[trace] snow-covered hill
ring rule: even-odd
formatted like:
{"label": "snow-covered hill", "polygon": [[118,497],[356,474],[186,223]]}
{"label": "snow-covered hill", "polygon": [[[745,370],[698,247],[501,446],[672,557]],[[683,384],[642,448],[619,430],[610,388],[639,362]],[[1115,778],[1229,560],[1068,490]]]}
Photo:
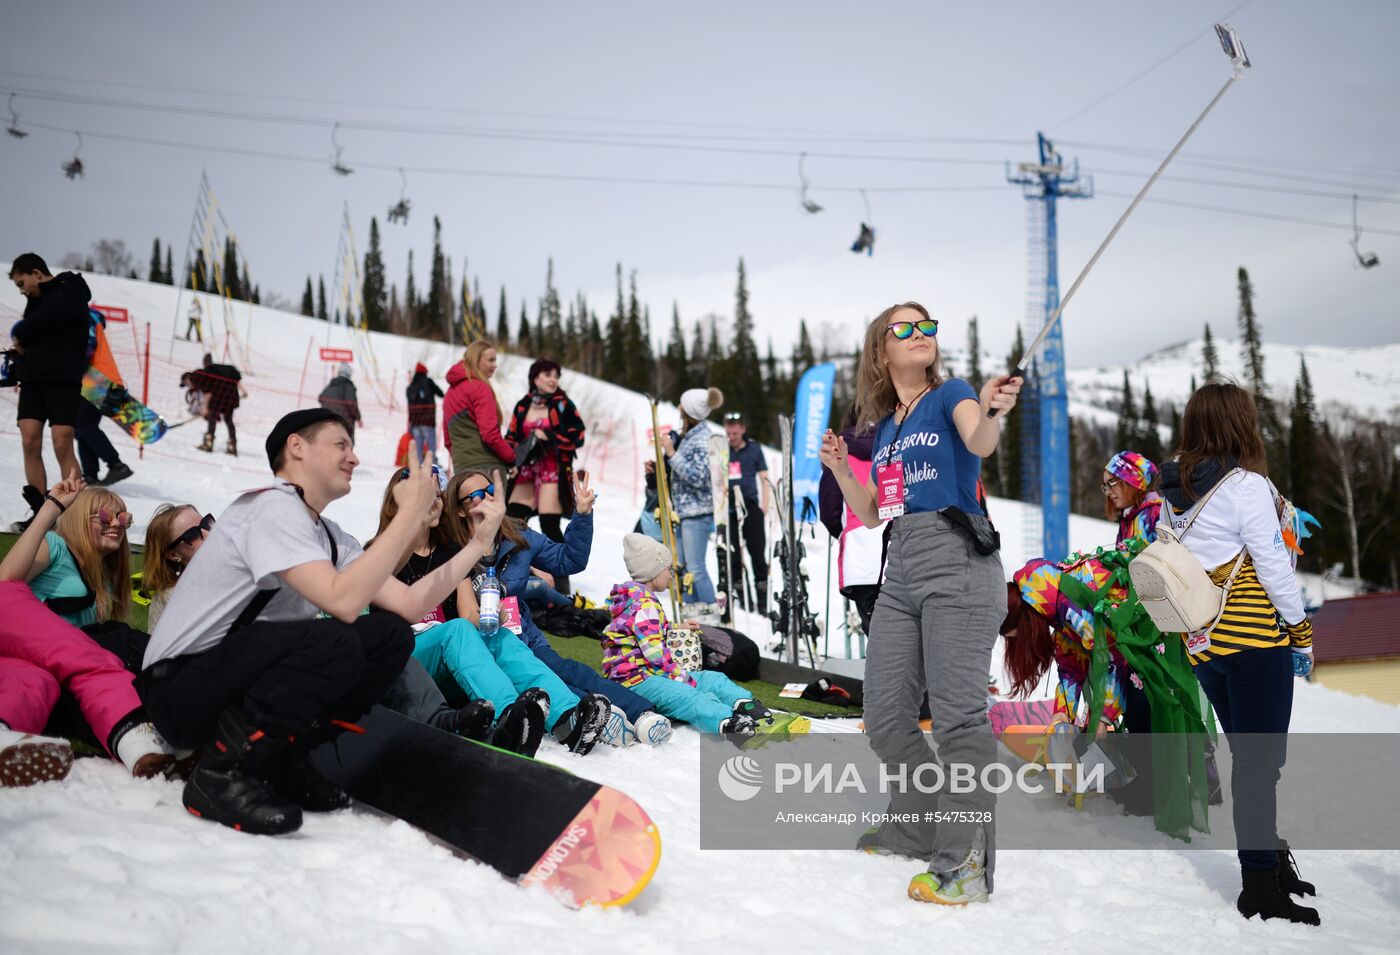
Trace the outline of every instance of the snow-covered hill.
{"label": "snow-covered hill", "polygon": [[[440,950],[614,952],[630,945],[658,953],[729,950],[899,951],[918,946],[1001,950],[1029,938],[1048,945],[1077,936],[1147,952],[1195,950],[1388,951],[1400,930],[1394,887],[1400,879],[1400,852],[1299,853],[1303,874],[1321,888],[1322,929],[1243,921],[1232,910],[1239,874],[1233,852],[1009,851],[999,854],[994,902],[962,912],[913,904],[903,894],[915,864],[845,852],[700,851],[699,846],[699,736],[684,727],[663,749],[601,750],[581,760],[547,744],[541,757],[630,793],[651,813],[663,836],[665,855],[653,884],[625,911],[570,912],[542,894],[517,890],[483,867],[457,860],[404,824],[357,812],[310,818],[300,834],[278,839],[250,837],[201,822],[182,812],[177,783],[132,780],[114,764],[84,759],[64,783],[0,792],[0,952],[168,952],[420,953]],[[351,348],[366,422],[357,435],[361,464],[350,496],[332,505],[330,514],[360,538],[371,536],[403,421],[405,373],[422,360],[439,380],[460,352],[451,346],[378,335],[369,336],[270,309],[238,305],[227,328],[218,302],[205,298],[204,312],[214,351],[243,366],[251,397],[239,411],[241,455],[195,451],[201,425],[175,429],[138,461],[131,441],[117,440],[137,474],[116,487],[137,518],[136,538],[158,502],[177,499],[217,513],[240,491],[269,478],[261,440],[282,412],[313,402],[332,366],[319,360],[319,348]],[[649,454],[649,411],[642,396],[566,371],[564,383],[590,425],[582,462],[601,489],[592,562],[574,583],[595,597],[623,576],[619,538],[633,525],[642,501],[641,463]],[[189,294],[141,282],[90,276],[96,303],[129,308],[133,322],[109,333],[134,391],[145,377],[144,336],[150,322],[150,403],[175,422],[183,418],[178,373],[197,364],[203,348],[181,340]],[[1293,717],[1294,730],[1400,732],[1400,709],[1300,682]],[[24,516],[17,492],[23,481],[11,390],[0,393],[0,522]],[[1015,502],[992,500],[1008,572],[1031,556],[1021,545],[1031,510]],[[495,383],[504,405],[524,394],[526,360],[504,355]],[[1073,517],[1070,545],[1084,549],[1113,539],[1104,521]],[[825,536],[811,544],[808,562],[816,609],[823,609]],[[1107,831],[1129,835],[1145,823],[1099,805],[1095,822]],[[23,305],[8,285],[0,290],[0,326]],[[741,614],[739,626],[762,638],[767,624]],[[834,625],[829,649],[844,652]]]}

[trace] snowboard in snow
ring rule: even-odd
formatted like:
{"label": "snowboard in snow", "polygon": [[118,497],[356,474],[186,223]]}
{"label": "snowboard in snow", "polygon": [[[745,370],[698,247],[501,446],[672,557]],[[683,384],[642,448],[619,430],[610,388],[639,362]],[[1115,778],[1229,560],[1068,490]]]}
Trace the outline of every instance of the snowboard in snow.
{"label": "snowboard in snow", "polygon": [[169,428],[164,419],[157,413],[129,394],[124,386],[110,379],[95,367],[89,367],[83,378],[81,390],[84,398],[141,444],[146,445],[159,440]]}
{"label": "snowboard in snow", "polygon": [[407,822],[458,853],[489,866],[522,886],[541,885],[572,907],[624,905],[636,898],[650,881],[660,861],[661,844],[658,830],[645,811],[627,795],[547,764],[463,739],[377,706],[360,722],[365,734],[346,733],[313,753],[316,767],[360,803]]}

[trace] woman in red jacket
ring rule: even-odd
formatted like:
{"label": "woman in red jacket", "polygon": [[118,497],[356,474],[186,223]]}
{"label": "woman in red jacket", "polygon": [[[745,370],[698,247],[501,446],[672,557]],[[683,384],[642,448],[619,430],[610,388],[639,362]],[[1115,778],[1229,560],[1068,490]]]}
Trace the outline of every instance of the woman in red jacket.
{"label": "woman in red jacket", "polygon": [[448,369],[446,379],[450,387],[444,399],[444,443],[451,453],[454,474],[472,470],[490,473],[494,470],[508,470],[514,466],[514,450],[501,434],[502,409],[490,383],[497,367],[498,355],[495,345],[488,340],[476,340],[468,346],[463,360]]}

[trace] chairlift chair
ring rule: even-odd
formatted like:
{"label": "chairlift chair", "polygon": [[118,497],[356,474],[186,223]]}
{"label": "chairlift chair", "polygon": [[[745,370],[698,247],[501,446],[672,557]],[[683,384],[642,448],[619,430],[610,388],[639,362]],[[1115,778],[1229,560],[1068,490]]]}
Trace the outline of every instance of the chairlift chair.
{"label": "chairlift chair", "polygon": [[851,246],[851,251],[858,254],[864,252],[868,257],[873,255],[873,248],[875,241],[875,228],[869,224],[872,219],[869,200],[863,188],[860,193],[865,206],[865,219],[860,225],[860,229],[857,238]]}
{"label": "chairlift chair", "polygon": [[8,102],[8,107],[10,115],[10,123],[6,130],[9,135],[18,139],[22,139],[27,137],[29,133],[19,127],[19,118],[13,106],[14,100],[17,94],[11,92]]}
{"label": "chairlift chair", "polygon": [[406,177],[401,167],[399,171],[401,179],[401,192],[398,202],[389,208],[387,215],[387,222],[392,223],[398,222],[406,224],[409,217],[411,203],[406,197]]}
{"label": "chairlift chair", "polygon": [[350,176],[355,170],[342,163],[341,158],[343,147],[338,143],[337,134],[340,124],[336,122],[333,127],[331,135],[333,146],[335,150],[335,154],[331,165],[332,171],[341,176]]}
{"label": "chairlift chair", "polygon": [[799,155],[799,180],[800,184],[799,195],[799,202],[804,211],[810,214],[816,214],[823,211],[823,207],[808,196],[808,189],[809,183],[804,171],[805,151]]}
{"label": "chairlift chair", "polygon": [[1359,265],[1363,269],[1370,269],[1376,267],[1379,263],[1378,255],[1374,252],[1362,252],[1359,247],[1359,243],[1361,231],[1357,214],[1358,195],[1353,195],[1353,218],[1354,236],[1350,243]]}
{"label": "chairlift chair", "polygon": [[71,160],[63,163],[61,167],[67,177],[71,180],[78,178],[83,177],[85,172],[84,165],[79,156],[83,143],[81,134],[74,132],[78,140],[78,145]]}

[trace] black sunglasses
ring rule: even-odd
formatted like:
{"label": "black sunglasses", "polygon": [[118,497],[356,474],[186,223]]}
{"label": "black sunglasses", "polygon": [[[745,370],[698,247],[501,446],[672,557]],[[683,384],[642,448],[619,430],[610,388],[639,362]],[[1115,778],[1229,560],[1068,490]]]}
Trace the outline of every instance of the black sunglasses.
{"label": "black sunglasses", "polygon": [[172,545],[183,543],[192,546],[201,535],[210,531],[215,523],[215,516],[211,513],[206,513],[198,524],[193,526],[174,538]]}

